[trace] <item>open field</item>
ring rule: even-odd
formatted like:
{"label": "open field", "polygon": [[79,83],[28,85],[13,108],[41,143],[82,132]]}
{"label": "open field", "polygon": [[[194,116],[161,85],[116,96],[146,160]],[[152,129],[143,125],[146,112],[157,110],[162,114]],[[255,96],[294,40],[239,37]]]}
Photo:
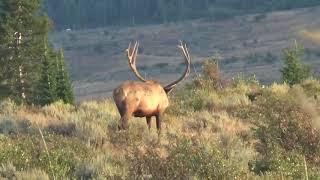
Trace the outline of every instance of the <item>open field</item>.
{"label": "open field", "polygon": [[[245,16],[222,21],[213,21],[209,19],[202,19],[177,23],[131,27],[115,27],[95,29],[83,31],[57,32],[52,34],[52,39],[56,47],[64,47],[69,61],[78,101],[85,99],[96,99],[109,96],[111,90],[124,80],[135,80],[129,69],[124,51],[130,41],[139,40],[141,45],[138,63],[140,69],[146,76],[166,83],[178,76],[182,61],[177,46],[179,40],[185,40],[188,44],[193,59],[194,67],[199,71],[204,58],[215,56],[221,57],[221,67],[225,74],[230,77],[237,73],[254,74],[263,82],[271,82],[281,79],[279,71],[281,63],[280,57],[282,49],[292,46],[294,39],[304,44],[308,51],[306,61],[313,64],[314,69],[319,72],[320,63],[318,59],[320,55],[318,43],[307,32],[314,32],[320,30],[320,7],[295,10]],[[271,54],[270,58],[264,58]]]}
{"label": "open field", "polygon": [[[119,117],[117,110],[113,102],[109,99],[98,101],[85,101],[75,106],[57,102],[44,107],[19,106],[9,100],[0,101],[0,179],[112,179],[255,179],[319,179],[320,151],[320,102],[318,98],[320,94],[320,82],[314,79],[310,79],[298,85],[291,87],[285,84],[273,84],[269,86],[262,86],[254,79],[247,79],[243,78],[235,79],[221,88],[217,88],[214,80],[203,74],[202,78],[196,78],[170,95],[170,106],[164,115],[161,136],[157,134],[154,120],[152,120],[152,127],[149,132],[144,118],[131,118],[129,122],[129,129],[125,131],[118,131]],[[258,91],[262,93],[255,101],[249,101],[248,94]]]}
{"label": "open field", "polygon": [[[68,179],[89,180],[94,179],[127,180],[216,180],[256,180],[291,179],[320,180],[320,60],[320,19],[320,7],[284,11],[267,14],[256,14],[217,21],[210,19],[201,19],[168,24],[128,27],[111,27],[79,31],[67,30],[50,34],[54,47],[65,49],[76,95],[76,103],[73,98],[69,79],[63,65],[63,53],[56,54],[47,39],[46,18],[40,17],[39,21],[31,24],[32,13],[24,13],[29,8],[39,15],[40,1],[18,0],[3,4],[4,9],[17,14],[7,17],[8,23],[0,26],[8,28],[2,39],[5,43],[4,55],[1,59],[0,108],[0,179],[19,180],[52,180]],[[138,57],[138,68],[147,79],[156,79],[165,84],[181,76],[185,66],[177,46],[180,39],[186,40],[193,59],[191,66],[192,74],[170,92],[175,84],[162,88],[151,82],[132,84],[116,90],[116,104],[110,97],[112,90],[124,81],[136,79],[130,70],[124,52],[130,41],[139,40],[141,44]],[[283,0],[279,5],[293,7],[319,1],[299,1]],[[20,43],[22,33],[25,38],[28,32],[36,33],[35,40]],[[266,7],[274,7],[274,1],[264,0]],[[237,2],[243,5],[247,1],[229,0],[230,5]],[[12,32],[15,32],[15,47],[11,42]],[[63,4],[73,2],[80,7],[80,0],[63,2]],[[126,1],[111,1],[120,6]],[[300,47],[298,43],[304,44],[305,50],[303,54]],[[198,2],[180,0],[176,3]],[[90,10],[95,11],[90,1]],[[142,1],[128,1],[135,4]],[[40,31],[45,33],[38,37]],[[188,54],[183,46],[184,54]],[[106,3],[110,1],[96,1]]]}

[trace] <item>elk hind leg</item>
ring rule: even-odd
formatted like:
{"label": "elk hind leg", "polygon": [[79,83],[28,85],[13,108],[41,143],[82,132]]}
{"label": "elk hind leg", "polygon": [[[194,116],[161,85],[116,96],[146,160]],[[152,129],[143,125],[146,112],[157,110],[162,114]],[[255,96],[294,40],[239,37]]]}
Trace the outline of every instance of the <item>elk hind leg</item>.
{"label": "elk hind leg", "polygon": [[159,115],[156,115],[156,123],[158,134],[159,136],[161,133],[161,114],[157,114]]}
{"label": "elk hind leg", "polygon": [[149,131],[151,128],[151,117],[146,117],[146,121],[148,126]]}

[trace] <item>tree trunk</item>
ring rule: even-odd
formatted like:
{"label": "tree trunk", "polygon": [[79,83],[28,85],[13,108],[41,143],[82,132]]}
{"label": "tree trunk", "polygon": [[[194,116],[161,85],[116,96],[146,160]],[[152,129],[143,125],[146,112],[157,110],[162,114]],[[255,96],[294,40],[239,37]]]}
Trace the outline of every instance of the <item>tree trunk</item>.
{"label": "tree trunk", "polygon": [[[20,83],[19,94],[20,94],[22,99],[25,100],[26,98],[25,89],[24,74],[23,70],[23,66],[21,63],[18,68],[19,68],[18,73],[19,71],[19,80],[18,82]],[[22,38],[22,34],[19,32],[15,32],[15,47],[16,55],[17,59],[20,59],[19,48],[19,47],[21,43]]]}
{"label": "tree trunk", "polygon": [[19,67],[19,75],[20,81],[21,91],[21,95],[22,99],[26,99],[25,88],[25,86],[23,76],[23,67],[21,64]]}

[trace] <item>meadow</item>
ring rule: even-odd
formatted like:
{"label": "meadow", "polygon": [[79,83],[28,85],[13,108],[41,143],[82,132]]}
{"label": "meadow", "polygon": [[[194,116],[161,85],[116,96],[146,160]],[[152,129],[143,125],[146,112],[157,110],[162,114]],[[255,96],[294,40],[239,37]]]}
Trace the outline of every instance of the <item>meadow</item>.
{"label": "meadow", "polygon": [[274,83],[270,85],[262,85],[252,76],[238,75],[231,79],[224,79],[214,63],[207,61],[203,65],[203,72],[193,77],[192,81],[176,89],[170,96],[171,105],[165,114],[162,134],[158,136],[155,126],[155,120],[152,121],[152,129],[148,130],[145,119],[136,118],[129,121],[129,130],[120,132],[116,129],[120,118],[112,99],[97,101],[85,101],[76,105],[71,105],[58,102],[42,107],[18,105],[8,99],[0,101],[0,179],[139,179],[320,179],[320,82],[316,79],[308,79],[301,83],[293,86],[281,83]]}
{"label": "meadow", "polygon": [[140,50],[137,64],[142,74],[150,78],[158,80],[164,84],[171,82],[179,76],[183,70],[181,55],[176,47],[180,40],[184,40],[188,45],[195,69],[200,73],[203,59],[214,56],[220,58],[220,67],[226,76],[230,78],[242,72],[249,75],[254,73],[261,83],[271,83],[275,81],[281,81],[281,74],[279,70],[282,66],[282,50],[292,45],[294,38],[306,48],[304,62],[312,65],[319,74],[320,64],[318,60],[320,56],[317,36],[320,25],[320,7],[315,7],[272,12],[261,14],[251,14],[218,21],[207,19],[199,19],[152,25],[143,25],[128,27],[103,27],[91,29],[75,30],[69,32],[63,31],[50,33],[50,37],[55,47],[63,47],[74,86],[74,90],[78,101],[98,99],[111,95],[113,89],[125,80],[136,80],[128,70],[128,66],[124,51],[128,46],[129,42],[137,40],[140,42]]}

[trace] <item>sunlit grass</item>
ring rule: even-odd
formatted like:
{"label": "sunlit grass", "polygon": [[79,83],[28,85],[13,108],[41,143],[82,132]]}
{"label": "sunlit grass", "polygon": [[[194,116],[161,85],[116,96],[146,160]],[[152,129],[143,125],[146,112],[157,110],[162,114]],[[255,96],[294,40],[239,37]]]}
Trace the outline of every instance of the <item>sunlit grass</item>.
{"label": "sunlit grass", "polygon": [[[142,178],[161,179],[177,177],[197,179],[211,176],[209,172],[215,172],[215,177],[223,177],[243,179],[276,179],[283,176],[288,177],[299,177],[301,166],[287,166],[291,161],[283,160],[281,155],[277,154],[281,149],[274,152],[280,159],[276,163],[272,158],[264,162],[261,153],[265,145],[257,135],[257,127],[263,127],[264,123],[270,123],[264,118],[274,113],[272,123],[282,122],[281,117],[289,117],[300,125],[300,119],[306,122],[313,122],[316,128],[319,117],[319,101],[314,97],[320,92],[318,80],[308,80],[303,83],[291,88],[285,84],[273,84],[263,88],[256,84],[251,84],[244,81],[221,89],[212,89],[208,87],[197,88],[193,83],[188,88],[178,90],[171,96],[171,106],[164,115],[162,135],[158,136],[155,125],[155,119],[152,120],[152,129],[148,130],[145,118],[130,118],[128,130],[119,132],[117,128],[120,117],[112,100],[108,99],[99,102],[95,101],[87,101],[75,106],[57,102],[44,107],[35,107],[19,106],[10,100],[0,101],[0,146],[5,148],[0,149],[0,177],[9,176],[20,178],[26,177],[47,179],[52,176],[82,179],[123,179]],[[277,167],[263,175],[253,173],[264,168],[259,163],[274,162],[285,171],[281,173]],[[314,164],[317,153],[313,156],[307,156],[310,177],[319,177]],[[252,103],[246,95],[253,91],[262,91],[262,96]],[[318,130],[314,129],[313,133],[308,134],[313,142],[317,142]],[[297,152],[291,152],[294,161],[299,161],[302,155]],[[283,107],[283,103],[288,103],[289,110]],[[43,139],[47,145],[48,154],[44,147]],[[278,129],[269,129],[276,135]],[[38,127],[43,133],[44,138],[39,134]],[[202,166],[201,171],[192,166]],[[303,132],[304,127],[300,127],[299,133]],[[275,103],[269,106],[269,100]],[[292,142],[283,138],[283,142]],[[48,161],[53,162],[50,168]],[[300,171],[292,174],[291,171]]]}

